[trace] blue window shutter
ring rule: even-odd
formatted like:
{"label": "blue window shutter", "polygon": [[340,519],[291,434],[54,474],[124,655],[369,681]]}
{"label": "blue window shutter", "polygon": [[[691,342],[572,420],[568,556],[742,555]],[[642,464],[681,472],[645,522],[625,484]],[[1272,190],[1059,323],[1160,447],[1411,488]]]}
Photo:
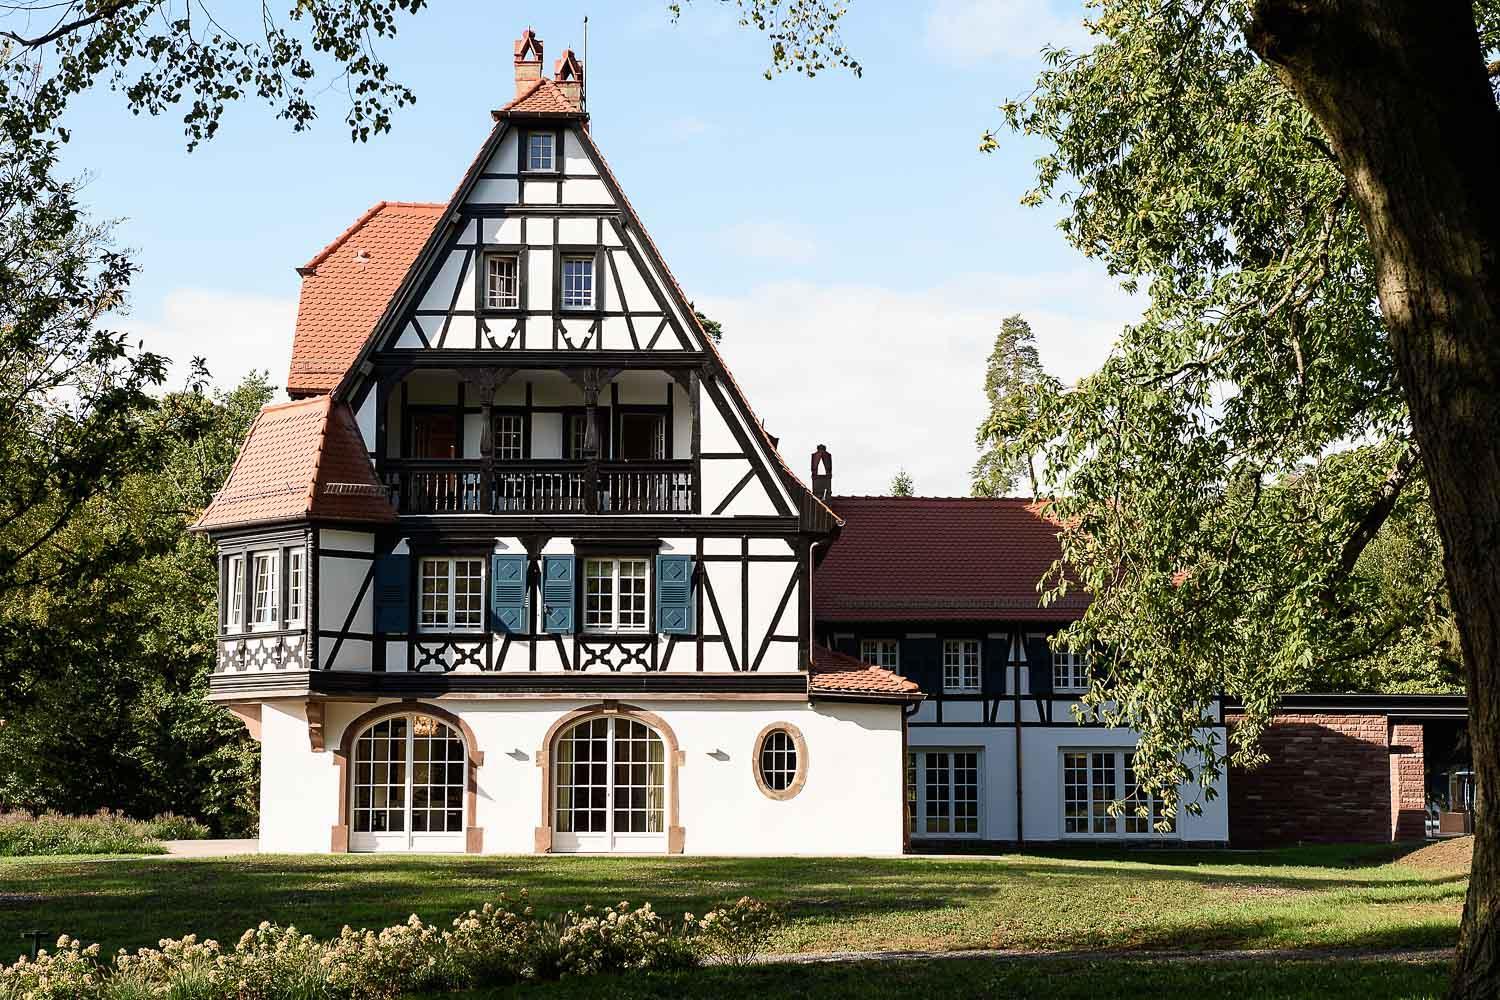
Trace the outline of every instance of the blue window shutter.
{"label": "blue window shutter", "polygon": [[409,627],[411,603],[410,592],[410,556],[405,554],[388,554],[376,557],[374,569],[374,590],[375,632],[380,633],[406,633]]}
{"label": "blue window shutter", "polygon": [[549,633],[569,634],[575,632],[575,558],[570,555],[543,555],[542,560],[542,574],[543,630]]}
{"label": "blue window shutter", "polygon": [[658,555],[656,566],[656,614],[658,631],[664,634],[684,635],[694,633],[693,580],[693,559],[685,555]]}
{"label": "blue window shutter", "polygon": [[491,613],[495,631],[505,633],[525,633],[528,627],[526,610],[528,591],[527,581],[528,557],[524,555],[494,554],[491,558]]}
{"label": "blue window shutter", "polygon": [[899,661],[903,675],[917,683],[924,692],[930,694],[939,694],[942,690],[942,642],[935,638],[920,639],[902,638],[899,647]]}
{"label": "blue window shutter", "polygon": [[1026,640],[1026,653],[1029,671],[1030,689],[1032,695],[1038,697],[1053,694],[1053,662],[1052,651],[1047,639],[1042,637],[1031,637]]}
{"label": "blue window shutter", "polygon": [[1009,656],[1010,642],[1009,638],[988,638],[983,642],[982,655],[982,689],[984,694],[992,697],[1006,694],[1006,669]]}

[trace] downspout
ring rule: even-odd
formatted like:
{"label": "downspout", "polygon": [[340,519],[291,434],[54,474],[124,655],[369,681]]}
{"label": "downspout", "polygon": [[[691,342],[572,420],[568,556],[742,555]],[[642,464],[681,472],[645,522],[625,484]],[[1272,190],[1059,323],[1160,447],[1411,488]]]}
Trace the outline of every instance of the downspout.
{"label": "downspout", "polygon": [[[1016,811],[1016,844],[1020,846],[1024,845],[1023,804],[1023,773],[1022,706],[1020,689],[1022,674],[1019,660],[1012,656],[1012,667],[1014,671],[1013,698],[1013,718],[1015,737],[1016,782],[1015,787]],[[1013,635],[1012,650],[1019,645],[1024,652],[1024,633],[1015,633]]]}

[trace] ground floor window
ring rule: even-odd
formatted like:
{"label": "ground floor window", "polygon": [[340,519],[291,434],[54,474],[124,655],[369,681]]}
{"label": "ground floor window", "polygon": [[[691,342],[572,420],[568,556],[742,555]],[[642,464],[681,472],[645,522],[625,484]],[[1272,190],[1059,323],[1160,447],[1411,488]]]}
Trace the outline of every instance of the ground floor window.
{"label": "ground floor window", "polygon": [[[1127,749],[1069,750],[1062,753],[1063,815],[1063,834],[1071,836],[1126,837],[1175,834],[1175,824],[1165,814],[1162,802],[1137,785],[1133,767],[1135,753]],[[1117,802],[1123,803],[1123,813],[1114,816],[1110,807]],[[1162,822],[1168,823],[1166,830],[1158,829]],[[1141,807],[1145,807],[1146,815],[1141,815]]]}
{"label": "ground floor window", "polygon": [[466,750],[462,737],[446,723],[425,714],[413,713],[384,718],[359,733],[354,746],[350,848],[356,850],[463,850]]}
{"label": "ground floor window", "polygon": [[665,744],[660,735],[641,721],[623,717],[601,716],[581,721],[559,735],[554,749],[554,847],[561,850],[662,850],[666,844],[666,767]]}
{"label": "ground floor window", "polygon": [[907,800],[914,837],[977,837],[981,835],[980,805],[981,801],[981,751],[973,749],[915,751],[908,755],[907,780]]}

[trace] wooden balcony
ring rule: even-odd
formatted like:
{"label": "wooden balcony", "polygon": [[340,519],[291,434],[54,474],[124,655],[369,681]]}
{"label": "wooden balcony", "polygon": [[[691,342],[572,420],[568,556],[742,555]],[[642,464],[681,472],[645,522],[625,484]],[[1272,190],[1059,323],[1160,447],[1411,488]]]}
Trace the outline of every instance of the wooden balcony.
{"label": "wooden balcony", "polygon": [[487,470],[482,459],[437,461],[393,460],[383,464],[382,477],[399,512],[405,514],[688,514],[697,510],[697,485],[692,462],[499,462]]}

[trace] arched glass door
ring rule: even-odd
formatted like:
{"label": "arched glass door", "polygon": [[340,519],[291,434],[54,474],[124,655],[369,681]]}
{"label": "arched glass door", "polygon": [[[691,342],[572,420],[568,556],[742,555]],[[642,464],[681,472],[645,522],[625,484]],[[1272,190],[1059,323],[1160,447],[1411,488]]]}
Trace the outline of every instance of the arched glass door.
{"label": "arched glass door", "polygon": [[661,736],[646,724],[630,718],[603,716],[582,721],[558,735],[554,752],[554,851],[599,851],[650,852],[666,850],[666,781],[665,746]]}
{"label": "arched glass door", "polygon": [[444,722],[418,712],[384,718],[362,731],[354,742],[350,850],[360,851],[462,852],[465,847],[464,822],[466,749],[462,737]]}

